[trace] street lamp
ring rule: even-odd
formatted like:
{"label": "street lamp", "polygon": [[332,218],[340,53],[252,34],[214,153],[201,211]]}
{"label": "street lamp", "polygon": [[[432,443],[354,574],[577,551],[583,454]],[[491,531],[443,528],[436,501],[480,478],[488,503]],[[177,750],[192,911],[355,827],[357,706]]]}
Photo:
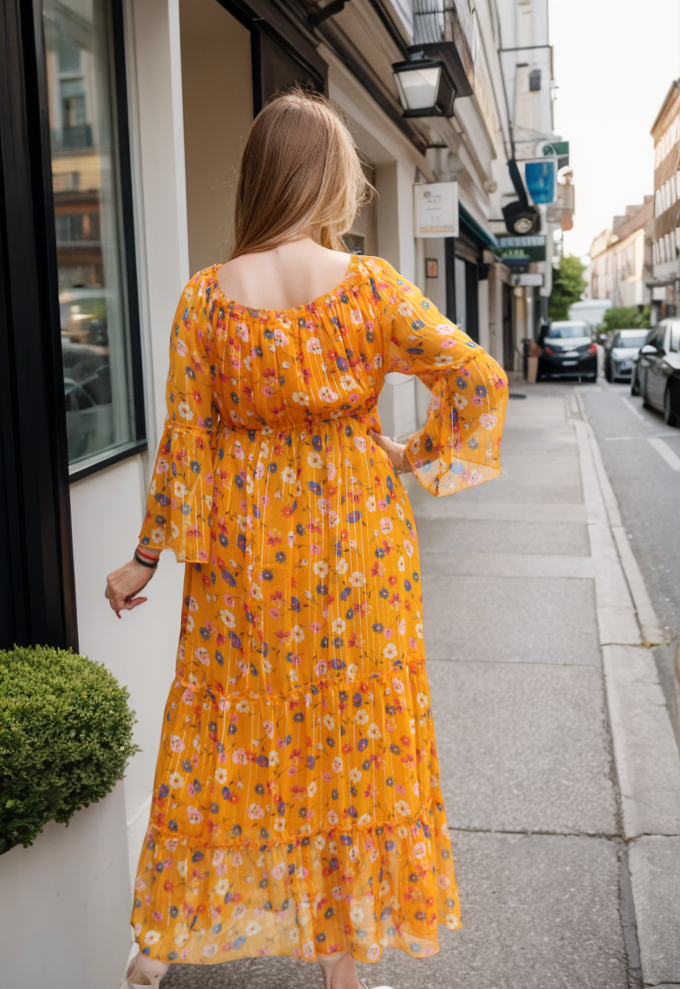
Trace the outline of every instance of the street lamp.
{"label": "street lamp", "polygon": [[453,117],[453,105],[457,90],[443,62],[426,56],[424,52],[418,50],[409,53],[410,59],[391,65],[405,117]]}

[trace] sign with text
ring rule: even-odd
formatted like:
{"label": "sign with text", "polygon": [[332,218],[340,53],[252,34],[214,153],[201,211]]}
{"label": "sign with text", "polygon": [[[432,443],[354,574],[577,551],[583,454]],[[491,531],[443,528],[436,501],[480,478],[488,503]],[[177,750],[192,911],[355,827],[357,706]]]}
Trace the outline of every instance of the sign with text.
{"label": "sign with text", "polygon": [[544,276],[540,273],[521,273],[512,276],[512,285],[519,287],[542,287],[544,283]]}
{"label": "sign with text", "polygon": [[525,236],[497,236],[499,246],[493,250],[499,256],[501,261],[509,266],[526,264],[532,261],[544,261],[546,257],[546,242],[545,235],[529,235]]}
{"label": "sign with text", "polygon": [[415,236],[419,238],[442,237],[459,237],[458,182],[414,184],[414,204]]}

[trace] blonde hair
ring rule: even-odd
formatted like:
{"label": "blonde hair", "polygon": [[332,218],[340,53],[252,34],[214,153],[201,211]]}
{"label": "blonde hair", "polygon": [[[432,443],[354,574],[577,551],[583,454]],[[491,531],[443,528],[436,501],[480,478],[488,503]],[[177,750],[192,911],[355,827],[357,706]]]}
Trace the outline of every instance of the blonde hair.
{"label": "blonde hair", "polygon": [[233,258],[243,254],[267,250],[311,230],[314,238],[323,246],[338,250],[346,250],[342,237],[350,228],[359,209],[368,201],[373,190],[364,174],[354,140],[340,115],[324,96],[298,88],[273,97],[254,120],[242,157],[235,204]]}

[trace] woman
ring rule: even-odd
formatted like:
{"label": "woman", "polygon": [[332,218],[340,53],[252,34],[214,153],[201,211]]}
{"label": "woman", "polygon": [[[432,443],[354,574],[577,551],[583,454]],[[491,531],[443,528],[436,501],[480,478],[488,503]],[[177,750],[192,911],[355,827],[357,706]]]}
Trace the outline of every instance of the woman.
{"label": "woman", "polygon": [[[169,964],[218,962],[251,955],[290,955],[321,962],[326,989],[358,989],[354,959],[376,961],[388,945],[422,958],[438,951],[437,926],[459,927],[459,906],[438,770],[424,653],[417,537],[407,493],[397,474],[412,470],[431,494],[445,495],[496,476],[507,389],[502,368],[382,259],[344,254],[341,239],[368,191],[350,133],[323,97],[297,92],[273,99],[257,117],[245,148],[238,186],[232,259],[195,274],[182,293],[172,330],[165,424],[134,560],[109,576],[106,594],[117,616],[147,600],[141,594],[164,547],[186,564],[177,669],[165,711],[148,834],[140,859],[132,921],[141,950],[126,974],[127,984],[156,985]],[[416,374],[432,391],[427,424],[403,446],[382,436],[376,403],[387,371]]]}

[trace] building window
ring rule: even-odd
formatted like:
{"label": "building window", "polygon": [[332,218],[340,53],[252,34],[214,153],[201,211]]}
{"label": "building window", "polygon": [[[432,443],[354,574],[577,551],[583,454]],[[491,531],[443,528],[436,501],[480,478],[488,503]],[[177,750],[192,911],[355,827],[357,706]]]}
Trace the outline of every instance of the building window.
{"label": "building window", "polygon": [[131,328],[131,257],[126,258],[124,224],[132,219],[124,214],[121,187],[121,164],[112,18],[109,0],[43,0],[58,278],[60,321],[66,405],[69,462],[72,474],[79,474],[136,447],[144,426],[139,411],[141,395],[135,395]]}

